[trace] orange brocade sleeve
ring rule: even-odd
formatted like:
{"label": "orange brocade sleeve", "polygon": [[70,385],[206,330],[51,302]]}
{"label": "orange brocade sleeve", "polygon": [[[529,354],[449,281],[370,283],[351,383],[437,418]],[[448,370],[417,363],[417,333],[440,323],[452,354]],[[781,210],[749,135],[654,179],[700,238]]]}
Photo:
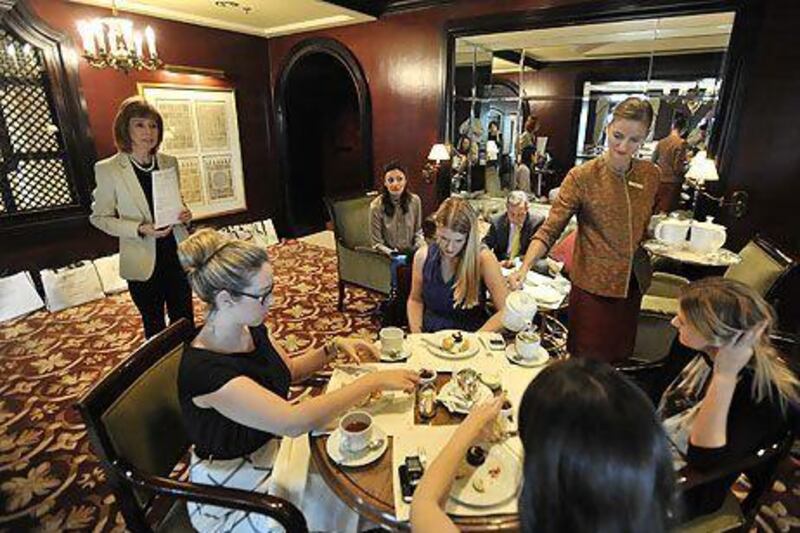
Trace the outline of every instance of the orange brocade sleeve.
{"label": "orange brocade sleeve", "polygon": [[544,243],[549,250],[562,234],[571,217],[579,211],[582,200],[582,190],[577,177],[576,168],[572,168],[564,179],[547,218],[532,238]]}

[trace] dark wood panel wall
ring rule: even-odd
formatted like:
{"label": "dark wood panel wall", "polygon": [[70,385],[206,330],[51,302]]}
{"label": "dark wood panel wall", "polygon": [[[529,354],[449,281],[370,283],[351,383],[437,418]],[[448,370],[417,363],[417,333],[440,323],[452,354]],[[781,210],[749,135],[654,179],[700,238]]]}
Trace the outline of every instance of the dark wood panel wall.
{"label": "dark wood panel wall", "polygon": [[[169,73],[165,71],[124,73],[107,69],[92,69],[81,59],[79,71],[81,89],[86,100],[90,123],[98,158],[104,158],[115,153],[111,128],[119,103],[127,97],[137,93],[137,83],[171,83],[185,85],[235,86],[243,165],[245,175],[248,212],[225,218],[232,221],[275,215],[279,205],[269,201],[277,194],[274,166],[265,148],[268,143],[267,117],[270,112],[268,53],[265,39],[251,36],[141,16],[129,15],[137,26],[151,25],[156,33],[159,52],[167,63],[223,70],[230,78],[229,82],[206,76]],[[116,241],[90,226],[85,219],[43,233],[38,230],[0,234],[0,271],[63,265],[72,261],[115,251]],[[77,20],[109,15],[109,10],[60,0],[24,0],[43,21],[57,31],[69,35],[76,44],[81,43],[76,27]]]}
{"label": "dark wood panel wall", "polygon": [[[294,45],[311,37],[335,38],[353,53],[365,73],[371,94],[375,184],[379,183],[378,170],[388,159],[399,159],[410,168],[412,188],[422,195],[426,212],[434,209],[434,184],[423,183],[420,172],[431,144],[442,140],[442,110],[447,28],[457,21],[494,15],[512,19],[524,11],[567,7],[580,3],[586,11],[604,2],[589,3],[578,0],[469,0],[424,10],[387,15],[375,22],[272,39],[264,39],[144,17],[132,17],[140,24],[151,24],[159,35],[159,49],[168,62],[226,70],[236,86],[249,212],[240,218],[281,217],[282,183],[275,151],[273,101],[274,84]],[[800,79],[795,69],[800,51],[800,34],[797,30],[800,6],[793,0],[753,0],[764,8],[747,29],[751,69],[736,82],[740,90],[737,135],[726,149],[736,155],[722,170],[727,190],[744,189],[751,193],[752,202],[748,216],[740,220],[728,220],[732,244],[740,244],[756,231],[764,232],[797,250],[800,230],[796,205],[800,192],[800,132],[797,107]],[[84,224],[78,228],[65,228],[60,235],[39,235],[35,241],[0,237],[0,268],[64,263],[67,258],[84,256],[99,249],[111,249],[114,243]],[[169,81],[165,73],[127,75],[81,66],[80,76],[99,157],[113,153],[110,126],[117,103],[135,91],[136,81]],[[49,25],[76,38],[75,20],[100,15],[109,11],[61,0],[26,0]],[[659,5],[651,0],[612,1],[633,17]]]}
{"label": "dark wood panel wall", "polygon": [[[516,12],[556,8],[569,8],[571,4],[600,5],[595,3],[551,0],[502,2],[470,1],[422,11],[389,15],[376,22],[272,39],[269,43],[272,78],[276,77],[289,49],[305,38],[322,36],[336,39],[349,48],[360,62],[369,82],[373,105],[373,129],[376,183],[381,162],[398,157],[412,170],[411,185],[423,198],[426,212],[434,208],[434,187],[418,177],[428,150],[433,142],[441,139],[442,79],[445,75],[442,66],[446,45],[446,28],[463,19],[478,20],[482,17],[501,14],[513,19]],[[796,103],[800,90],[800,78],[794,68],[800,48],[800,33],[796,28],[800,15],[800,4],[789,0],[755,1],[749,3],[767,5],[765,9],[751,8],[745,33],[751,62],[757,66],[735,82],[745,90],[738,101],[740,121],[730,126],[740,130],[736,141],[725,148],[734,152],[733,163],[722,169],[725,184],[722,193],[744,189],[751,193],[752,203],[748,216],[740,220],[724,219],[730,225],[729,240],[732,247],[739,247],[756,232],[766,233],[796,253],[800,250],[800,222],[795,205],[800,194],[800,128],[795,127],[800,118]],[[631,0],[617,3],[621,12],[636,16],[644,10],[658,8],[657,3]],[[546,80],[554,85],[546,91],[575,90],[575,84]]]}

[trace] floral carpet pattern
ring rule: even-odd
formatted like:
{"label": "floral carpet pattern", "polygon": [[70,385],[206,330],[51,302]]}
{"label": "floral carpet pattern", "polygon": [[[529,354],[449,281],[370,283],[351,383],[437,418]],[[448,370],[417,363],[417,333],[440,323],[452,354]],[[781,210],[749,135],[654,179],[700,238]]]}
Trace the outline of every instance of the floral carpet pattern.
{"label": "floral carpet pattern", "polygon": [[[127,292],[53,314],[43,310],[0,326],[0,401],[0,531],[122,531],[126,529],[97,458],[92,451],[74,402],[143,342],[140,318]],[[276,338],[291,353],[298,353],[319,345],[332,335],[351,334],[374,338],[379,324],[374,312],[379,298],[363,290],[348,288],[345,313],[337,312],[337,275],[334,251],[292,240],[269,249],[276,277],[274,302],[267,321]],[[782,466],[782,473],[756,523],[759,531],[786,531],[800,524],[800,470],[794,458]],[[196,316],[202,316],[202,306],[195,300]]]}
{"label": "floral carpet pattern", "polygon": [[[56,313],[41,310],[22,318],[0,325],[0,430],[0,531],[125,531],[125,526],[106,482],[104,473],[90,447],[83,424],[74,404],[90,388],[143,342],[140,317],[127,292]],[[337,312],[337,277],[335,253],[328,249],[293,241],[269,248],[276,278],[274,303],[266,321],[279,342],[292,354],[317,346],[334,335],[353,334],[374,337],[379,326],[373,312],[378,302],[377,297],[363,290],[347,288],[346,313]],[[196,317],[203,316],[201,303],[195,300]]]}

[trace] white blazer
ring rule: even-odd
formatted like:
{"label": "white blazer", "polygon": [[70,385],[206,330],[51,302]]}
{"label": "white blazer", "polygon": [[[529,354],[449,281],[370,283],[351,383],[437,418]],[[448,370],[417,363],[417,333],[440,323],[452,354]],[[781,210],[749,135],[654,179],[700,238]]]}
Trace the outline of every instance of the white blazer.
{"label": "white blazer", "polygon": [[[95,175],[96,187],[93,192],[92,213],[89,218],[91,224],[106,233],[119,238],[120,274],[125,280],[146,281],[151,277],[154,271],[156,255],[156,237],[139,235],[138,228],[141,223],[153,223],[147,200],[127,154],[118,152],[116,155],[95,163]],[[171,167],[177,167],[177,158],[164,154],[157,154],[158,168],[162,170]],[[172,233],[178,244],[188,236],[187,228],[182,224],[175,224]]]}

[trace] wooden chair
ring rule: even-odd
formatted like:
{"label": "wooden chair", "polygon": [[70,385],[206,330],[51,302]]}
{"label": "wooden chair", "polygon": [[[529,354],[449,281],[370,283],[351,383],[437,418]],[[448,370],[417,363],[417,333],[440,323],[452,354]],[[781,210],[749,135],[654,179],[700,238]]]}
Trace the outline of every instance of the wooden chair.
{"label": "wooden chair", "polygon": [[235,489],[215,487],[180,481],[169,477],[179,462],[186,457],[190,444],[183,425],[177,390],[177,376],[184,345],[193,337],[193,328],[187,320],[181,319],[143,345],[113,370],[78,402],[77,406],[86,425],[90,442],[106,473],[111,487],[129,529],[136,532],[165,531],[193,531],[185,503],[189,501],[226,507],[270,516],[290,531],[307,531],[305,519],[300,511],[290,502],[273,496]]}
{"label": "wooden chair", "polygon": [[369,205],[375,197],[375,193],[369,194],[360,193],[359,195],[337,198],[325,198],[325,202],[333,222],[337,256],[339,281],[338,286],[338,310],[343,311],[346,285],[353,285],[378,292],[384,295],[389,295],[391,288],[391,259],[384,254],[373,249],[370,238],[370,226]]}
{"label": "wooden chair", "polygon": [[677,529],[677,533],[697,533],[731,531],[748,531],[755,520],[762,499],[774,482],[779,465],[788,455],[791,450],[795,436],[794,428],[790,428],[774,442],[750,454],[735,464],[725,465],[715,470],[704,472],[695,471],[688,467],[682,470],[678,478],[679,490],[686,491],[704,484],[742,473],[746,474],[751,485],[749,493],[741,503],[729,490],[722,507],[715,512],[697,517],[683,524]]}

